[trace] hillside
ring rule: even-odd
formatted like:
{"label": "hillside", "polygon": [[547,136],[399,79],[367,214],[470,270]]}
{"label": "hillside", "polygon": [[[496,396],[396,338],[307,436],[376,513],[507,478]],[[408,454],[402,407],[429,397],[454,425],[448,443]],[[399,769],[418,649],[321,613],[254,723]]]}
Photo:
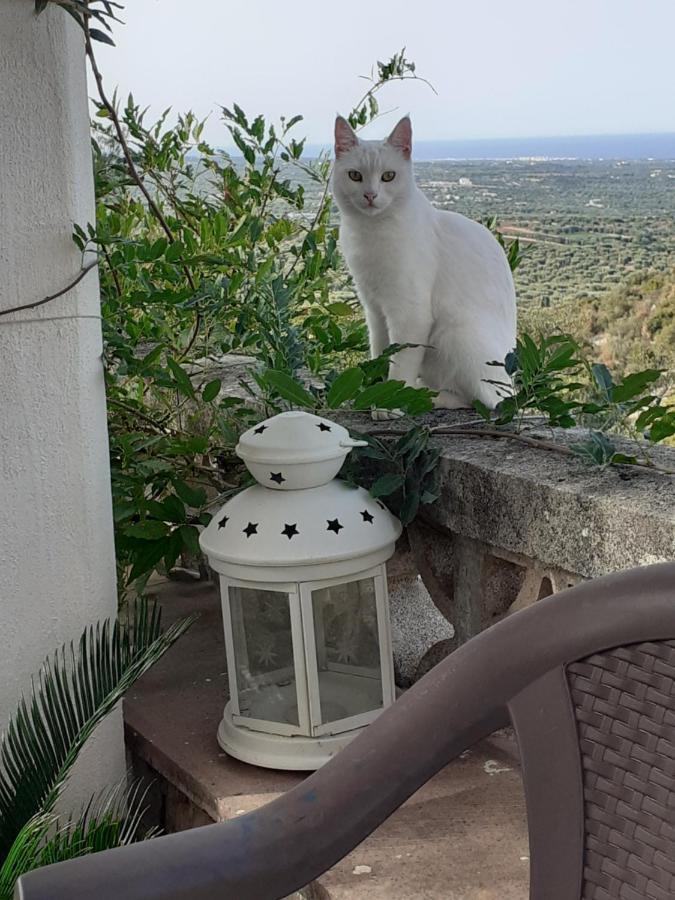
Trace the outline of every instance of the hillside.
{"label": "hillside", "polygon": [[563,301],[551,307],[520,306],[520,325],[523,330],[549,332],[555,330],[567,331],[593,348],[593,357],[619,373],[649,367],[663,368],[667,371],[670,384],[675,383],[675,269],[666,273],[652,272],[636,273],[630,276],[624,285],[599,295],[584,295]]}

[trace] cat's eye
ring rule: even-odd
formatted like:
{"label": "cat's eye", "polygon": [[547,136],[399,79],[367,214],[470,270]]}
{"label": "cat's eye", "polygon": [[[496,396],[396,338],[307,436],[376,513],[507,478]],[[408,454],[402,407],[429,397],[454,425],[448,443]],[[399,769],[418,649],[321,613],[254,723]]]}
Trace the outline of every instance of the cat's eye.
{"label": "cat's eye", "polygon": [[387,171],[382,174],[381,179],[384,182],[392,182],[395,177],[396,173],[393,171]]}
{"label": "cat's eye", "polygon": [[351,180],[355,182],[362,182],[362,175],[359,171],[353,170],[349,170],[348,175]]}

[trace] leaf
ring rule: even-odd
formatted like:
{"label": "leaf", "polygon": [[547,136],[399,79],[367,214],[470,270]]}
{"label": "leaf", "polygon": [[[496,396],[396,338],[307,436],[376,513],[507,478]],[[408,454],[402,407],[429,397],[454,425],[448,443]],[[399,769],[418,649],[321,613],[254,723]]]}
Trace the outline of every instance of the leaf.
{"label": "leaf", "polygon": [[149,249],[148,256],[148,260],[155,260],[161,257],[166,251],[168,246],[168,242],[166,238],[163,237],[156,240]]}
{"label": "leaf", "polygon": [[656,421],[652,426],[649,432],[649,440],[653,443],[657,443],[675,435],[675,409],[673,411]]}
{"label": "leaf", "polygon": [[132,524],[124,528],[123,533],[127,536],[147,540],[155,540],[163,537],[168,533],[168,529],[164,522],[153,519],[147,519],[140,522]]}
{"label": "leaf", "polygon": [[195,394],[191,381],[186,371],[173,358],[167,358],[167,364],[174,378],[179,391],[189,397],[194,398]]}
{"label": "leaf", "polygon": [[406,494],[406,495],[399,511],[399,516],[401,523],[405,526],[409,525],[414,519],[417,514],[420,502],[420,494],[416,489]]}
{"label": "leaf", "polygon": [[425,388],[416,388],[409,386],[403,386],[393,400],[392,403],[393,408],[399,408],[405,413],[412,416],[433,410],[433,397],[438,393]]}
{"label": "leaf", "polygon": [[92,40],[107,44],[111,46],[115,46],[114,42],[110,36],[103,31],[99,29],[93,28],[89,28],[89,34]]}
{"label": "leaf", "polygon": [[192,554],[196,556],[201,556],[201,549],[199,543],[199,530],[194,526],[185,524],[179,527],[178,532],[183,543]]}
{"label": "leaf", "polygon": [[273,388],[280,397],[298,406],[303,407],[315,408],[316,402],[314,396],[305,389],[304,386],[291,376],[284,372],[279,370],[269,369],[263,374],[264,381],[269,387]]}
{"label": "leaf", "polygon": [[439,491],[435,490],[424,490],[421,495],[420,500],[420,504],[424,505],[428,505],[437,501],[440,495]]}
{"label": "leaf", "polygon": [[331,315],[343,317],[346,316],[354,316],[355,311],[348,303],[341,301],[336,301],[327,305],[327,308]]}
{"label": "leaf", "polygon": [[483,403],[479,400],[473,400],[473,407],[476,411],[486,422],[490,422],[492,417],[491,410]]}
{"label": "leaf", "polygon": [[395,455],[407,457],[407,464],[412,463],[419,455],[423,450],[428,442],[429,434],[426,429],[418,427],[413,427],[397,441],[394,449]]}
{"label": "leaf", "polygon": [[643,371],[631,374],[624,377],[622,381],[613,388],[612,395],[612,401],[616,403],[624,403],[634,398],[643,392],[647,386],[657,381],[662,374],[662,370],[656,369],[648,369]]}
{"label": "leaf", "polygon": [[33,816],[51,813],[67,778],[83,747],[100,722],[113,710],[129,687],[160,658],[194,620],[188,619],[179,620],[162,633],[159,608],[143,599],[133,605],[125,621],[107,621],[85,629],[77,647],[62,648],[46,661],[33,681],[29,699],[22,699],[0,742],[0,858],[4,859],[21,830]]}
{"label": "leaf", "polygon": [[517,349],[508,353],[505,358],[504,367],[506,374],[510,376],[514,375],[520,369],[520,363]]}
{"label": "leaf", "polygon": [[574,453],[597,465],[604,467],[611,463],[616,455],[616,449],[614,444],[603,432],[595,431],[590,431],[587,440],[571,444],[570,447]]}
{"label": "leaf", "polygon": [[643,410],[636,419],[636,428],[639,430],[646,428],[650,425],[668,415],[667,409],[659,405],[655,405]]}
{"label": "leaf", "polygon": [[164,511],[163,517],[169,521],[176,524],[181,523],[186,521],[186,513],[184,503],[175,494],[171,494],[162,499],[161,506]]}
{"label": "leaf", "polygon": [[400,391],[403,386],[403,382],[393,381],[379,382],[368,387],[355,397],[353,404],[354,408],[359,410],[368,409],[372,407],[389,408],[396,408],[395,400]]}
{"label": "leaf", "polygon": [[404,484],[405,480],[404,475],[393,473],[387,473],[377,479],[370,489],[371,495],[375,498],[392,494]]}
{"label": "leaf", "polygon": [[184,245],[179,241],[175,241],[167,248],[165,255],[166,260],[173,263],[180,261],[185,251]]}
{"label": "leaf", "polygon": [[638,461],[636,456],[632,455],[628,455],[621,453],[615,453],[611,460],[612,464],[618,464],[635,465]]}
{"label": "leaf", "polygon": [[128,582],[130,583],[143,576],[151,572],[164,556],[170,544],[170,534],[162,538],[152,541],[143,541],[131,556],[133,564],[128,577]]}
{"label": "leaf", "polygon": [[180,479],[174,479],[173,485],[176,493],[181,500],[189,506],[196,508],[203,506],[206,501],[206,493],[203,488],[194,488],[190,486],[184,481]]}
{"label": "leaf", "polygon": [[354,367],[346,370],[337,377],[331,386],[326,397],[326,401],[329,408],[336,409],[355,397],[362,385],[364,376],[363,371],[358,367]]}
{"label": "leaf", "polygon": [[162,561],[164,567],[167,572],[172,569],[184,546],[184,543],[180,533],[179,529],[175,529],[171,534],[165,545]]}
{"label": "leaf", "polygon": [[612,375],[606,365],[602,364],[594,364],[591,368],[592,374],[597,386],[610,397],[611,391],[614,386]]}
{"label": "leaf", "polygon": [[205,385],[202,391],[202,398],[206,403],[213,401],[219,395],[222,384],[220,379],[214,379]]}

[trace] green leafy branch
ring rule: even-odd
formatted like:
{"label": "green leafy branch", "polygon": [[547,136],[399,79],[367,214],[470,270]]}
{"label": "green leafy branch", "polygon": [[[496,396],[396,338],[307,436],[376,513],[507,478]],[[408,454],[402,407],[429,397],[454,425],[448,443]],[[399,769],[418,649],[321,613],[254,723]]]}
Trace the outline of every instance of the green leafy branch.
{"label": "green leafy branch", "polygon": [[267,401],[274,409],[299,407],[319,412],[342,409],[350,409],[361,411],[374,409],[397,410],[412,417],[432,410],[435,392],[425,388],[413,388],[401,381],[388,379],[391,357],[401,350],[417,346],[413,344],[392,344],[378,358],[365,360],[340,372],[329,373],[324,383],[308,386],[300,379],[280,370],[268,369],[256,377],[257,385],[267,393]]}
{"label": "green leafy branch", "polygon": [[[648,448],[675,435],[675,406],[665,404],[652,389],[664,373],[656,368],[628,374],[616,383],[606,365],[590,363],[577,342],[569,335],[557,334],[537,340],[526,334],[519,338],[516,347],[499,366],[505,374],[505,379],[492,381],[504,395],[493,412],[477,401],[474,406],[483,419],[497,428],[508,428],[507,435],[520,432],[533,415],[542,414],[538,424],[559,429],[584,428],[588,432],[586,438],[572,441],[567,449],[596,465],[633,465],[665,471],[651,459]],[[622,436],[633,443],[634,453],[626,453],[616,443]]]}
{"label": "green leafy branch", "polygon": [[367,442],[367,446],[354,449],[348,457],[340,475],[349,482],[367,488],[373,497],[384,500],[387,506],[401,521],[404,526],[409,525],[417,515],[420,506],[435,502],[440,497],[437,469],[440,452],[438,448],[429,446],[431,432],[427,428],[415,426],[404,433],[397,441],[382,441],[372,434],[359,434],[358,437]]}

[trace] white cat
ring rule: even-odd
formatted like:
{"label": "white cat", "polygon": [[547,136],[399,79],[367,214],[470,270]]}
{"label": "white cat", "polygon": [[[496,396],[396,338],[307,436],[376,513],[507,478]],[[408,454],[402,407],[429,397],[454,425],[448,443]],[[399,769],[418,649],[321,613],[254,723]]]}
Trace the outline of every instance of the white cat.
{"label": "white cat", "polygon": [[409,117],[403,118],[385,141],[361,141],[344,118],[338,117],[335,123],[335,163],[331,186],[341,214],[340,243],[366,314],[372,357],[376,357],[391,343],[412,343],[428,346],[406,349],[393,356],[389,376],[416,387],[422,384],[439,392],[435,405],[446,408],[469,407],[476,398],[492,409],[504,393],[485,380],[504,380],[504,371],[487,363],[503,360],[516,344],[516,306],[514,284],[505,253],[488,229],[457,213],[436,209],[415,184],[411,159],[412,129]]}

